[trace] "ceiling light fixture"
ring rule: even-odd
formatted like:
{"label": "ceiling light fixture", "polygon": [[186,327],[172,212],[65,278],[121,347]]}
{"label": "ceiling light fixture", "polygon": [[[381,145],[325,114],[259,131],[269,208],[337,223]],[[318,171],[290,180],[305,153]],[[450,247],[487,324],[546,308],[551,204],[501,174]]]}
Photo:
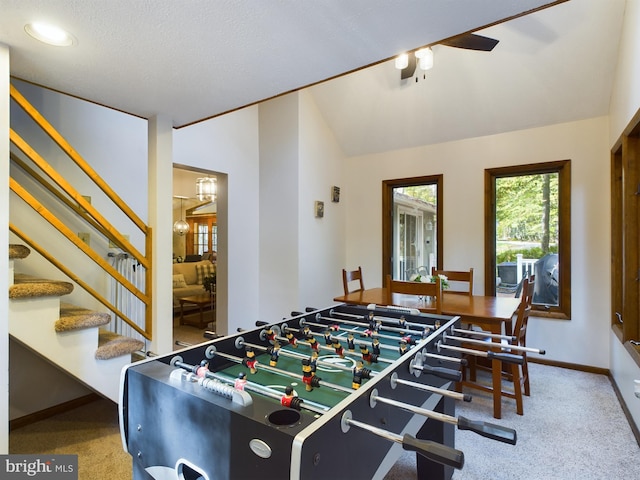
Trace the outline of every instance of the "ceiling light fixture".
{"label": "ceiling light fixture", "polygon": [[409,57],[407,53],[404,53],[399,55],[395,58],[395,68],[401,70],[408,67]]}
{"label": "ceiling light fixture", "polygon": [[54,46],[70,46],[77,43],[76,39],[68,32],[54,25],[38,22],[34,22],[24,26],[24,28],[27,34],[39,41]]}
{"label": "ceiling light fixture", "polygon": [[180,220],[176,221],[173,226],[173,231],[180,236],[186,235],[189,231],[189,225],[182,217],[182,213],[183,201],[185,197],[180,196],[180,197],[176,196],[175,198],[180,198],[181,203],[180,204]]}
{"label": "ceiling light fixture", "polygon": [[434,58],[432,49],[429,47],[420,49],[415,52],[415,56],[418,60],[418,65],[421,70],[428,70],[432,68],[434,64]]}
{"label": "ceiling light fixture", "polygon": [[199,201],[216,201],[216,179],[209,177],[204,177],[196,179],[196,195]]}

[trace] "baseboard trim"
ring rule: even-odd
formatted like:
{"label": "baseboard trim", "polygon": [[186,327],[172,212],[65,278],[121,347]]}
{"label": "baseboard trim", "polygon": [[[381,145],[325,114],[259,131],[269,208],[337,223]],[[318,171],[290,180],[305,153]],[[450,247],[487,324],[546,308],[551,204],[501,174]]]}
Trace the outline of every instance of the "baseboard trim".
{"label": "baseboard trim", "polygon": [[635,423],[631,414],[614,378],[611,375],[609,378],[614,391],[619,402],[627,419],[635,438],[640,448],[640,431]]}
{"label": "baseboard trim", "polygon": [[104,398],[95,393],[90,393],[90,394],[65,402],[31,414],[23,416],[9,421],[9,431],[17,429],[51,417],[74,409],[101,399]]}
{"label": "baseboard trim", "polygon": [[610,376],[610,370],[606,368],[602,368],[570,363],[566,362],[562,362],[549,360],[536,357],[528,356],[527,359],[528,362],[557,367],[573,370],[581,371],[589,373],[600,374]]}

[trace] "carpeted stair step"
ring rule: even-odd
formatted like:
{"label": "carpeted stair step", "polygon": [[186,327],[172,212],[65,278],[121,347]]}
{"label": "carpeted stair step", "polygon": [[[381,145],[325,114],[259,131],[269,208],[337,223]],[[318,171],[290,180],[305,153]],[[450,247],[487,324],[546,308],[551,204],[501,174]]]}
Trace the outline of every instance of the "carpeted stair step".
{"label": "carpeted stair step", "polygon": [[56,322],[54,327],[56,332],[61,332],[89,328],[93,328],[108,324],[111,320],[110,314],[102,312],[98,312],[80,307],[67,303],[60,303],[60,318]]}
{"label": "carpeted stair step", "polygon": [[60,296],[69,294],[73,291],[74,287],[72,283],[64,281],[52,280],[44,279],[24,274],[14,274],[14,284],[9,287],[9,298],[17,299],[20,298],[30,298],[48,296]]}
{"label": "carpeted stair step", "polygon": [[9,244],[9,259],[23,259],[29,256],[31,252],[29,248],[23,245],[19,244]]}
{"label": "carpeted stair step", "polygon": [[95,354],[95,358],[99,360],[105,360],[124,355],[129,355],[135,352],[143,349],[144,345],[142,341],[120,335],[116,333],[101,329],[99,330],[99,346]]}

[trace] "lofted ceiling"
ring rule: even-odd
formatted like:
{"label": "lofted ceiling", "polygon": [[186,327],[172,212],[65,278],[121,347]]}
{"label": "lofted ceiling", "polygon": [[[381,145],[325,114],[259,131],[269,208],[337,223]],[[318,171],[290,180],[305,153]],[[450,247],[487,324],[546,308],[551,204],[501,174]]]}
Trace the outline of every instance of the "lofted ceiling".
{"label": "lofted ceiling", "polygon": [[[286,1],[191,0],[180,2],[169,0],[0,0],[0,42],[9,45],[12,76],[142,117],[164,116],[180,127],[313,84],[310,91],[347,155],[376,152],[606,114],[625,0],[490,0],[416,0]],[[473,52],[435,45],[435,66],[421,81],[402,81],[389,59],[400,53],[490,25],[483,33],[501,41],[492,52]],[[67,48],[42,45],[25,34],[23,25],[36,20],[52,21],[69,30],[79,42]],[[353,73],[325,82],[346,72]]]}
{"label": "lofted ceiling", "polygon": [[573,0],[476,32],[500,41],[491,52],[465,50],[438,45],[434,46],[434,67],[423,76],[403,81],[391,61],[312,87],[312,92],[318,106],[346,154],[352,156],[407,148],[591,118],[608,114],[625,6],[625,0]]}

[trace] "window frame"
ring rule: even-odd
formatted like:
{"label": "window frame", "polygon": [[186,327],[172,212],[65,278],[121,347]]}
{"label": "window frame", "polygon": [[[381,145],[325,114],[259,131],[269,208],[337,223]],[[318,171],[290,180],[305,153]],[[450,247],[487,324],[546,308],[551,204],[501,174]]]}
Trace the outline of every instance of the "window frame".
{"label": "window frame", "polygon": [[496,261],[496,226],[495,222],[496,210],[496,179],[500,177],[519,176],[535,174],[558,173],[558,254],[560,259],[559,274],[559,287],[558,306],[534,305],[535,316],[567,319],[571,319],[571,160],[556,161],[485,169],[485,295],[496,296],[496,284],[495,280],[497,268]]}
{"label": "window frame", "polygon": [[439,226],[436,232],[437,244],[436,248],[438,269],[442,269],[443,249],[443,227],[444,223],[443,210],[443,174],[387,180],[382,181],[382,285],[385,285],[387,274],[393,275],[393,207],[394,203],[393,198],[393,192],[395,188],[417,185],[435,184],[437,187],[437,204],[436,208],[437,216],[437,221]]}

